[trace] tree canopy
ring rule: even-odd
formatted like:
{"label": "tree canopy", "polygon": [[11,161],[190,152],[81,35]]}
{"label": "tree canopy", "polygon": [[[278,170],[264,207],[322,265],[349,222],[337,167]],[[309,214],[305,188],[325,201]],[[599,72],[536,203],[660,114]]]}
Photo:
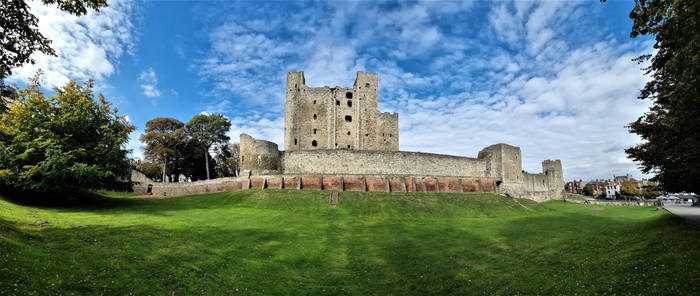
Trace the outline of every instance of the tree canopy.
{"label": "tree canopy", "polygon": [[229,120],[221,114],[214,114],[208,115],[200,114],[193,117],[187,124],[187,130],[193,141],[194,141],[200,145],[204,152],[205,166],[208,180],[210,177],[209,170],[209,150],[213,144],[225,144],[229,139],[227,134],[231,126],[231,124]]}
{"label": "tree canopy", "polygon": [[700,123],[700,85],[698,78],[700,71],[700,1],[694,0],[635,0],[635,6],[629,16],[634,22],[631,34],[633,38],[641,35],[652,34],[656,37],[654,47],[657,51],[655,55],[648,54],[640,56],[637,61],[651,63],[645,70],[652,78],[641,91],[639,99],[651,101],[652,105],[648,111],[628,126],[631,132],[639,135],[644,142],[625,150],[630,158],[639,162],[643,172],[656,174],[652,180],[659,181],[664,189],[670,191],[700,191]]}
{"label": "tree canopy", "polygon": [[620,187],[620,191],[622,195],[629,196],[638,196],[642,193],[641,192],[630,180],[627,180],[623,181]]}
{"label": "tree canopy", "polygon": [[115,186],[119,178],[127,175],[130,165],[126,156],[128,152],[124,147],[128,141],[128,135],[134,129],[101,94],[95,96],[92,91],[93,85],[91,81],[82,86],[72,81],[60,88],[55,88],[56,95],[47,99],[39,89],[38,78],[32,83],[17,91],[15,98],[7,112],[0,115],[0,185],[6,189],[26,191],[55,192],[65,192],[80,189],[102,188]]}
{"label": "tree canopy", "polygon": [[144,155],[152,159],[160,161],[162,165],[162,170],[163,182],[167,175],[166,169],[169,160],[175,160],[179,152],[187,141],[187,133],[182,122],[173,118],[160,117],[147,121],[145,133],[141,135],[141,139],[146,145]]}

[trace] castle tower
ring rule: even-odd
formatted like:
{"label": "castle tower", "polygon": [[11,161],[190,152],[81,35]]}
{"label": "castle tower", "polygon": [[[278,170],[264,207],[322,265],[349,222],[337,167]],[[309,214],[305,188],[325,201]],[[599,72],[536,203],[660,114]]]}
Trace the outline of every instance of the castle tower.
{"label": "castle tower", "polygon": [[352,88],[346,87],[322,87],[314,88],[306,86],[303,72],[292,71],[287,74],[287,93],[285,107],[285,150],[345,149],[356,150],[383,150],[398,151],[398,114],[378,113],[378,81],[377,74],[365,72],[357,72],[357,78]]}
{"label": "castle tower", "polygon": [[300,98],[300,87],[304,86],[305,80],[303,72],[292,71],[292,72],[287,73],[286,96],[285,110],[284,139],[285,150],[294,150],[299,145],[298,140],[295,136],[297,132],[295,128],[297,126],[296,121],[296,116],[294,116],[297,111],[297,102]]}
{"label": "castle tower", "polygon": [[555,190],[559,191],[564,189],[564,185],[563,172],[562,165],[560,160],[544,160],[542,163],[543,172],[547,177],[547,181],[551,190]]}

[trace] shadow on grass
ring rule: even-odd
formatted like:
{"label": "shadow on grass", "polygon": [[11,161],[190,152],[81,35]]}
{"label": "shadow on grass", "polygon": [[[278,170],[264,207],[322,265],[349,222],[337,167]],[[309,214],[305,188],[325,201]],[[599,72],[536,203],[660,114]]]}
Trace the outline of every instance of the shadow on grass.
{"label": "shadow on grass", "polygon": [[136,199],[116,198],[108,197],[95,192],[85,191],[78,191],[80,192],[65,193],[29,192],[0,192],[0,198],[18,205],[43,208],[69,209],[84,210],[105,209],[129,206],[138,202]]}
{"label": "shadow on grass", "polygon": [[104,214],[135,211],[153,210],[153,214],[157,214],[159,209],[171,211],[181,210],[218,208],[224,203],[236,202],[255,193],[242,191],[234,192],[226,192],[197,195],[160,198],[148,196],[117,197],[104,195],[98,192],[86,191],[72,193],[57,193],[5,192],[0,193],[0,198],[17,205],[40,208],[55,209],[63,211],[74,212],[104,210]]}

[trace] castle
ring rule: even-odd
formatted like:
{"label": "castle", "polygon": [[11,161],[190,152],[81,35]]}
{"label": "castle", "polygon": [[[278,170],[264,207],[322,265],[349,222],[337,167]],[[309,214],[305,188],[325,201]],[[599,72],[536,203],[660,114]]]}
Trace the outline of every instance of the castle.
{"label": "castle", "polygon": [[542,173],[529,173],[522,170],[521,152],[519,147],[503,144],[495,144],[482,149],[475,158],[428,153],[399,151],[398,114],[382,113],[378,112],[378,75],[359,71],[353,87],[323,87],[313,88],[306,86],[303,72],[293,71],[287,74],[284,135],[285,149],[280,152],[276,143],[257,139],[245,134],[240,135],[240,156],[241,176],[234,178],[226,178],[182,184],[153,183],[147,188],[140,184],[138,190],[158,195],[173,195],[246,189],[251,188],[270,188],[401,192],[492,192],[541,201],[564,198],[564,185],[561,161],[557,160],[546,160],[542,162]]}

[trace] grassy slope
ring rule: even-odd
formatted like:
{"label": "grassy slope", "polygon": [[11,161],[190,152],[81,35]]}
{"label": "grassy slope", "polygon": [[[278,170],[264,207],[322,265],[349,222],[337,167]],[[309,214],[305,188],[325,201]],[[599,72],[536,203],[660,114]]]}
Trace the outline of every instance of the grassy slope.
{"label": "grassy slope", "polygon": [[97,206],[55,209],[20,206],[0,199],[0,288],[0,294],[172,294],[180,295],[241,293],[250,294],[505,294],[696,294],[700,293],[700,277],[697,270],[700,262],[700,231],[669,214],[645,207],[604,207],[552,202],[543,204],[486,194],[452,194],[342,193],[338,209],[327,207],[328,192],[310,191],[251,190],[163,199],[146,199],[115,194]]}

